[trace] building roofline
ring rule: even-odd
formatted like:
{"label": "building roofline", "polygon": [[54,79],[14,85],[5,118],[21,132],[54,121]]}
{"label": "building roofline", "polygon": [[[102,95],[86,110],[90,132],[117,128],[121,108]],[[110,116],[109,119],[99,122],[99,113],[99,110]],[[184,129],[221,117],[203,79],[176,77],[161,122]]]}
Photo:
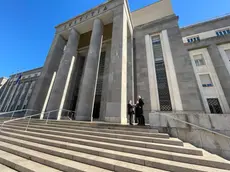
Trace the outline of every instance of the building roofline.
{"label": "building roofline", "polygon": [[0,79],[8,79],[8,77],[0,77]]}
{"label": "building roofline", "polygon": [[78,18],[81,16],[83,16],[87,13],[97,8],[106,4],[110,2],[111,1],[107,1],[105,2],[100,4],[95,7],[92,8],[82,13],[77,15],[78,16],[73,17],[66,21],[61,23],[54,27],[57,28],[65,24]]}
{"label": "building roofline", "polygon": [[20,73],[27,73],[41,69],[40,70],[44,67],[38,67],[36,68],[24,71],[21,71],[17,73],[13,74],[8,77],[10,77],[14,76]]}
{"label": "building roofline", "polygon": [[158,1],[145,6],[140,8],[133,11],[131,11],[131,13],[141,10],[147,7],[160,2],[164,0],[158,0]]}
{"label": "building roofline", "polygon": [[220,20],[225,18],[230,17],[230,13],[229,13],[219,16],[208,19],[201,22],[198,22],[194,24],[186,26],[179,28],[182,30],[188,29],[194,27],[207,23]]}

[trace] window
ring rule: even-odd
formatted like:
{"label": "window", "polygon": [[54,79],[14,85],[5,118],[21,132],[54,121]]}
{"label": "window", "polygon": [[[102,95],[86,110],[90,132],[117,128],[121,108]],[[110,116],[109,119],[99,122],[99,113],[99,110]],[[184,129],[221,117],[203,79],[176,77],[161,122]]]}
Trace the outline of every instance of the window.
{"label": "window", "polygon": [[196,55],[193,57],[196,65],[196,66],[200,66],[205,65],[205,62],[202,54],[198,55]]}
{"label": "window", "polygon": [[213,83],[212,82],[209,74],[203,74],[205,75],[200,75],[200,77],[201,83],[203,87],[212,87],[213,85]]}
{"label": "window", "polygon": [[164,61],[163,54],[162,46],[161,41],[159,36],[156,36],[152,37],[152,44],[154,56],[155,64],[156,75],[158,88],[159,102],[161,111],[172,111],[172,107],[171,100],[168,83],[167,79],[167,75]]}
{"label": "window", "polygon": [[230,34],[230,29],[224,29],[226,30],[222,30],[216,31],[216,35],[219,37],[220,36],[222,36]]}
{"label": "window", "polygon": [[207,99],[210,110],[211,113],[216,114],[223,114],[222,109],[220,105],[219,100],[216,98],[210,98],[212,99]]}
{"label": "window", "polygon": [[199,42],[200,40],[199,36],[194,37],[188,38],[187,39],[188,43]]}
{"label": "window", "polygon": [[230,49],[226,50],[225,51],[227,56],[229,61],[230,61]]}

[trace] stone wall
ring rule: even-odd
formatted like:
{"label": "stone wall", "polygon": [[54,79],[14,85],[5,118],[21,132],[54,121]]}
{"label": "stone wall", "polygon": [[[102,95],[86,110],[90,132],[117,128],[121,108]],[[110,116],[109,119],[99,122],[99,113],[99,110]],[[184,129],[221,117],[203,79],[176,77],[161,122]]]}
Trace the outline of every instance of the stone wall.
{"label": "stone wall", "polygon": [[173,62],[175,67],[175,71],[180,91],[180,95],[182,102],[183,109],[187,111],[203,111],[203,109],[198,88],[188,52],[182,41],[182,36],[181,38],[180,30],[178,24],[178,16],[172,15],[159,20],[154,21],[137,27],[134,30],[134,36],[135,40],[134,49],[134,55],[135,61],[134,59],[135,77],[135,95],[141,95],[144,99],[145,103],[144,110],[144,114],[147,123],[149,122],[148,115],[151,110],[156,110],[151,108],[150,91],[148,71],[147,56],[146,52],[145,37],[147,35],[152,35],[161,33],[163,30],[167,30],[169,42],[172,53]]}
{"label": "stone wall", "polygon": [[200,23],[188,26],[189,27],[185,27],[180,29],[182,36],[183,37],[190,35],[198,34],[199,33],[208,31],[218,29],[229,26],[230,24],[230,15],[227,15],[227,16],[211,20],[209,20],[205,22]]}
{"label": "stone wall", "polygon": [[230,84],[230,76],[225,65],[220,53],[218,49],[218,45],[220,45],[225,44],[230,42],[230,35],[225,35],[227,36],[219,37],[214,37],[203,40],[202,40],[199,42],[191,44],[186,44],[185,48],[186,47],[188,51],[202,48],[207,47],[208,52],[210,56],[216,72],[224,93],[230,107],[230,90],[229,92]]}
{"label": "stone wall", "polygon": [[[178,138],[185,142],[188,142],[200,148],[202,148],[210,152],[218,155],[230,160],[230,114],[211,114],[191,113],[181,112],[173,113],[155,112],[149,114],[149,118],[150,124],[152,128],[157,128],[161,132],[169,133],[170,136]],[[183,121],[194,124],[201,127],[220,133],[226,136],[226,137],[219,135],[191,125],[181,122]],[[178,119],[182,121],[179,121],[172,118],[174,118]]]}

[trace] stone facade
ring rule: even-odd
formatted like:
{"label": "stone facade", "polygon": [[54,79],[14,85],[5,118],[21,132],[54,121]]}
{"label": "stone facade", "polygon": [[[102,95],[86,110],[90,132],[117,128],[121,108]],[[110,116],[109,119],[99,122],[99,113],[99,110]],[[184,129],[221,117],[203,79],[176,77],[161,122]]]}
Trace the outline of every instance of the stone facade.
{"label": "stone facade", "polygon": [[38,68],[28,71],[26,71],[12,75],[10,77],[1,89],[0,96],[0,111],[13,111],[17,110],[26,109],[28,108],[28,104],[33,93],[36,82],[40,75],[42,70],[42,68]]}
{"label": "stone facade", "polygon": [[[40,75],[34,87],[32,96],[29,101],[28,108],[43,111],[57,110],[54,118],[61,119],[63,108],[74,112],[76,120],[96,120],[127,124],[127,104],[128,100],[136,101],[138,94],[144,98],[144,116],[149,124],[149,113],[153,111],[172,111],[200,113],[229,113],[230,99],[230,67],[228,53],[230,39],[229,38],[230,16],[228,16],[182,28],[178,24],[178,16],[173,12],[170,0],[163,0],[133,12],[130,12],[127,0],[110,0],[88,11],[57,26],[53,42]],[[198,65],[203,63],[202,59],[194,59],[203,53],[206,64],[201,69]],[[199,78],[210,73],[211,84]],[[217,35],[219,30],[225,35]]]}

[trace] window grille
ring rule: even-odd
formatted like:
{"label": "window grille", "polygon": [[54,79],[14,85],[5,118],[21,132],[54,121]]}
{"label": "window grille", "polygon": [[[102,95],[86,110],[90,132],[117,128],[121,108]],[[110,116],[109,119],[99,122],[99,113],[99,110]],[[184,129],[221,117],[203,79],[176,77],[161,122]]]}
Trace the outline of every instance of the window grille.
{"label": "window grille", "polygon": [[210,110],[211,113],[218,114],[223,114],[223,112],[218,99],[216,98],[210,98],[212,99],[207,99]]}
{"label": "window grille", "polygon": [[169,89],[168,84],[166,71],[164,62],[162,48],[161,41],[159,36],[154,36],[156,37],[152,37],[152,43],[154,55],[155,65],[157,81],[159,98],[160,108],[161,111],[172,111],[172,107],[171,102]]}

